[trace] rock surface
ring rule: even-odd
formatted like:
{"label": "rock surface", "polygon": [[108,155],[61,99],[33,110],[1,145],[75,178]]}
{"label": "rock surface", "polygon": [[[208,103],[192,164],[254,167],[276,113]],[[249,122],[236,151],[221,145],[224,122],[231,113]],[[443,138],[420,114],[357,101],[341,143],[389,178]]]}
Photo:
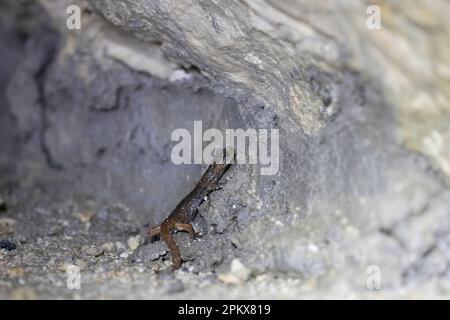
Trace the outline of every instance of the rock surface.
{"label": "rock surface", "polygon": [[[373,298],[450,297],[450,204],[449,48],[449,3],[417,1],[415,5],[381,3],[382,30],[366,29],[368,3],[360,1],[333,2],[301,1],[193,1],[95,0],[75,2],[82,8],[82,30],[66,29],[66,9],[73,1],[6,1],[0,22],[0,110],[0,177],[1,221],[15,221],[0,230],[0,240],[16,244],[15,250],[0,250],[0,298],[20,298]],[[194,225],[203,235],[196,241],[181,233],[175,235],[185,261],[181,270],[168,275],[163,272],[171,259],[163,243],[145,241],[146,226],[158,224],[192,187],[204,169],[201,165],[175,165],[170,161],[171,133],[175,128],[192,128],[194,120],[202,120],[204,128],[264,128],[280,130],[280,168],[278,176],[260,176],[259,166],[234,165],[225,177],[223,189],[212,194],[201,207]],[[81,290],[67,289],[71,267],[80,268]]]}

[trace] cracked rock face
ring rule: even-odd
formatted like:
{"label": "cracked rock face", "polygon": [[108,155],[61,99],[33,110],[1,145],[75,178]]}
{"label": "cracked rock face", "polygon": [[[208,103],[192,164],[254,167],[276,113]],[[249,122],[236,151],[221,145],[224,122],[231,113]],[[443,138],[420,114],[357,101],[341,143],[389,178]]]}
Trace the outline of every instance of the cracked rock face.
{"label": "cracked rock face", "polygon": [[[441,1],[405,16],[400,5],[382,5],[383,28],[371,34],[359,21],[367,6],[362,2],[316,4],[311,1],[111,1],[95,0],[75,2],[82,8],[82,30],[67,30],[65,10],[71,1],[23,1],[6,1],[6,13],[1,13],[0,92],[0,170],[0,298],[348,298],[449,297],[450,189],[448,183],[446,137],[446,77],[445,45],[439,40],[450,28],[439,12],[449,9]],[[171,258],[163,242],[148,243],[146,229],[161,222],[194,185],[206,167],[201,165],[175,165],[171,160],[171,133],[178,128],[192,129],[195,120],[203,121],[203,129],[250,128],[278,129],[280,133],[280,172],[272,176],[260,175],[260,165],[234,165],[223,179],[223,189],[212,193],[200,208],[193,225],[203,236],[195,241],[182,232],[175,235],[184,261],[181,271],[165,274]],[[68,270],[74,267],[81,273],[82,291],[67,289]],[[415,50],[415,35],[437,45],[431,50]],[[409,58],[399,61],[389,53],[399,47]],[[421,83],[418,71],[432,70]],[[404,31],[410,24],[418,27],[413,35]],[[410,93],[415,91],[422,92],[421,98]],[[401,39],[388,45],[388,39]],[[417,113],[424,121],[415,121]],[[436,127],[430,124],[439,117]]]}

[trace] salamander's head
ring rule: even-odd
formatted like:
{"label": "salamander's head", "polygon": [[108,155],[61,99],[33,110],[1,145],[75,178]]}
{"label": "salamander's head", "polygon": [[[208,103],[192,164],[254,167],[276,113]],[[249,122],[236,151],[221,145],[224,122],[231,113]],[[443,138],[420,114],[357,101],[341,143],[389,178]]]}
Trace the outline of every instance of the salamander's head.
{"label": "salamander's head", "polygon": [[235,154],[234,150],[223,149],[216,152],[215,160],[207,169],[204,174],[202,178],[197,185],[197,187],[205,187],[208,189],[214,190],[217,186],[218,182],[223,175],[235,161]]}

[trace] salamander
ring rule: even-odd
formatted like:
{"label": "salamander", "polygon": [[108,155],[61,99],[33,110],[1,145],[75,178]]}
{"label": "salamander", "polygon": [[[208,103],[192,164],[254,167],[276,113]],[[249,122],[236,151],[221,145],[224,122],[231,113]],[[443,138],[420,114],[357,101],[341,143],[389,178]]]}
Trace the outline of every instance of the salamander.
{"label": "salamander", "polygon": [[[223,163],[217,163],[215,160],[207,169],[192,191],[185,197],[181,201],[164,221],[157,227],[153,227],[148,230],[148,235],[151,241],[160,236],[170,251],[172,259],[172,270],[178,269],[182,263],[180,251],[172,235],[174,231],[184,231],[189,233],[194,239],[197,235],[191,223],[195,218],[198,212],[199,207],[205,199],[208,194],[221,188],[219,181],[227,170],[231,167],[232,161],[227,161],[226,150],[223,150]],[[233,161],[235,155],[233,152]]]}

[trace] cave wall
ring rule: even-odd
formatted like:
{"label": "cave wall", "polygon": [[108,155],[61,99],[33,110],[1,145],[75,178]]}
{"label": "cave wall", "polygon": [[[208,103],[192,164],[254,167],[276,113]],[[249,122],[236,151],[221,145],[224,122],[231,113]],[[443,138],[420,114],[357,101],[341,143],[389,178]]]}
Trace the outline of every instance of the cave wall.
{"label": "cave wall", "polygon": [[[304,1],[150,1],[116,1],[94,0],[77,2],[83,9],[82,30],[68,30],[65,25],[67,1],[7,2],[13,15],[25,18],[7,22],[2,37],[16,43],[5,45],[3,65],[17,65],[3,74],[1,132],[7,143],[2,145],[2,191],[18,227],[14,237],[31,245],[41,236],[67,247],[63,235],[71,234],[75,247],[85,243],[99,247],[109,240],[124,241],[140,233],[140,246],[120,261],[122,267],[139,264],[152,267],[166,252],[164,245],[144,243],[145,227],[159,223],[195,183],[205,166],[172,164],[170,133],[177,128],[191,128],[194,120],[203,120],[204,127],[280,129],[280,170],[276,176],[261,176],[259,165],[236,165],[230,170],[222,191],[211,194],[194,224],[204,235],[201,241],[191,241],[177,234],[191,272],[221,272],[236,257],[257,274],[267,272],[303,279],[325,278],[316,289],[331,287],[330,278],[350,292],[365,290],[366,267],[373,264],[382,266],[388,288],[396,288],[435,275],[447,259],[448,226],[446,148],[436,148],[436,139],[445,145],[446,125],[437,125],[432,142],[420,143],[429,133],[426,120],[420,135],[405,139],[405,132],[414,132],[414,113],[427,114],[427,103],[408,110],[412,91],[435,84],[444,90],[446,82],[430,76],[426,81],[394,82],[408,68],[410,59],[427,60],[424,52],[407,52],[412,56],[394,68],[385,60],[383,36],[395,35],[412,46],[413,37],[404,33],[404,24],[396,28],[397,15],[386,14],[389,24],[376,35],[364,27],[364,3],[349,2],[330,6]],[[420,35],[426,34],[430,23],[412,14],[406,25],[422,20]],[[92,221],[77,221],[80,212],[92,212]],[[449,116],[441,107],[436,107],[442,120]],[[428,14],[437,14],[437,7],[429,7]],[[61,261],[72,256],[64,251]],[[389,6],[384,12],[398,12]],[[36,267],[45,262],[37,258]],[[447,31],[445,22],[438,26]]]}

